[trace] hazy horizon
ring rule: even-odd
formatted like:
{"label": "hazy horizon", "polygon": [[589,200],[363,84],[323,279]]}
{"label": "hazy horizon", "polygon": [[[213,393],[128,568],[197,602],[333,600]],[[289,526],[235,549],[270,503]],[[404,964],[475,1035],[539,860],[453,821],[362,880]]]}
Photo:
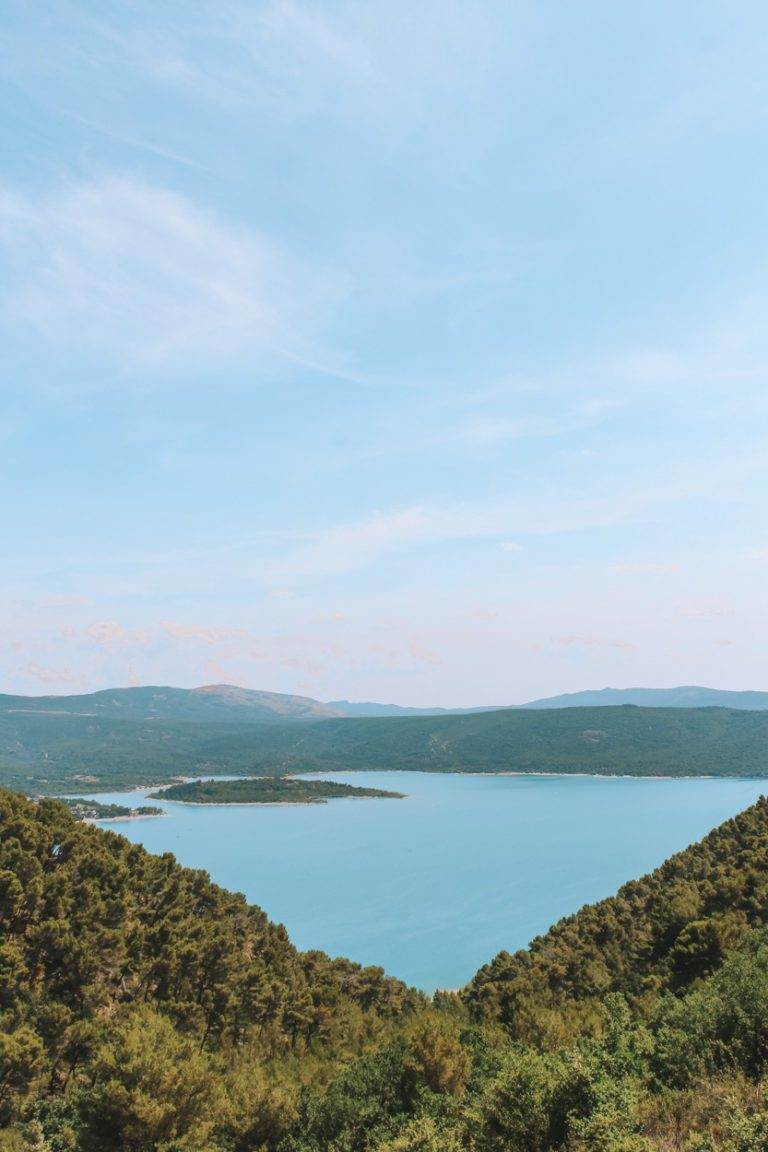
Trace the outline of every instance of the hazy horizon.
{"label": "hazy horizon", "polygon": [[[722,691],[742,694],[749,693],[761,694],[767,690],[749,687],[714,689],[709,685],[631,685],[621,686],[609,685],[598,688],[584,688],[565,693],[551,692],[536,698],[529,696],[522,700],[490,700],[447,704],[419,703],[394,699],[371,700],[353,696],[324,699],[308,696],[304,693],[278,693],[269,687],[227,683],[207,684],[148,683],[138,684],[105,684],[89,690],[86,694],[131,689],[167,688],[191,691],[207,688],[232,688],[257,693],[303,697],[317,699],[319,703],[332,704],[341,702],[358,705],[367,703],[407,708],[482,709],[502,709],[506,707],[517,707],[543,700],[586,693],[645,691],[670,691],[682,689],[702,689],[706,691]],[[66,697],[79,694],[65,691],[47,691],[49,692],[11,693],[9,695],[26,695],[30,697]]]}
{"label": "hazy horizon", "polygon": [[260,684],[267,691],[428,707],[520,703],[596,685],[741,687],[766,681],[768,435],[766,219],[765,13],[761,5],[690,4],[478,5],[459,0],[359,4],[293,1],[46,5],[46,11],[11,0],[0,36],[6,139],[0,178],[1,408],[4,561],[0,575],[0,692],[73,694],[121,684]]}

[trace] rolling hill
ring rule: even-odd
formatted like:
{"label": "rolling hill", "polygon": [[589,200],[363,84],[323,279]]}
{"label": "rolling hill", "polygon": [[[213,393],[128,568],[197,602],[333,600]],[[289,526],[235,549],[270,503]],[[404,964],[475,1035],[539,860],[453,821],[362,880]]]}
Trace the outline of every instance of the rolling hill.
{"label": "rolling hill", "polygon": [[[237,723],[302,720],[349,717],[364,718],[458,716],[508,710],[506,705],[485,705],[467,708],[415,707],[368,701],[336,700],[325,702],[310,697],[249,689],[227,684],[212,684],[190,689],[161,686],[149,686],[108,689],[80,695],[27,696],[0,694],[0,713],[40,713],[116,719],[182,721],[205,723]],[[613,707],[627,704],[653,708],[696,708],[719,707],[743,710],[768,710],[768,692],[720,690],[697,686],[683,686],[669,689],[642,688],[590,690],[538,699],[512,708],[537,710],[583,707]]]}
{"label": "rolling hill", "polygon": [[0,713],[40,713],[114,719],[188,721],[207,723],[255,722],[340,716],[342,712],[311,698],[247,689],[229,685],[207,685],[193,689],[183,689],[164,686],[151,686],[109,689],[81,695],[35,697],[0,695]]}
{"label": "rolling hill", "polygon": [[681,686],[667,689],[643,688],[588,690],[535,700],[522,706],[531,709],[557,709],[571,707],[598,707],[619,706],[629,704],[642,707],[693,708],[718,707],[745,710],[768,710],[768,692],[719,690],[698,686]]}
{"label": "rolling hill", "polygon": [[178,776],[241,774],[279,775],[311,771],[385,769],[444,772],[592,773],[601,775],[686,776],[768,776],[768,712],[721,709],[622,708],[512,709],[462,715],[368,718],[308,718],[301,722],[197,722],[155,719],[114,719],[104,716],[13,710],[0,711],[0,784],[33,794],[106,790],[161,783]]}
{"label": "rolling hill", "polygon": [[254,749],[257,767],[281,771],[340,768],[368,768],[452,772],[547,772],[676,776],[689,775],[768,775],[768,713],[722,709],[657,709],[626,707],[543,710],[512,709],[458,716],[402,718],[331,719],[301,726],[264,729],[258,750]]}
{"label": "rolling hill", "polygon": [[28,712],[124,719],[187,721],[214,723],[281,721],[350,716],[419,716],[459,714],[490,710],[485,708],[471,709],[417,708],[371,702],[334,701],[326,703],[309,697],[249,689],[227,684],[213,684],[190,689],[161,686],[149,686],[108,689],[81,695],[30,696],[0,695],[0,712]]}
{"label": "rolling hill", "polygon": [[51,712],[8,711],[0,713],[0,785],[35,794],[119,789],[166,782],[174,777],[205,774],[248,773],[253,767],[256,750],[261,746],[261,732],[273,726],[275,721],[230,723],[129,719]]}

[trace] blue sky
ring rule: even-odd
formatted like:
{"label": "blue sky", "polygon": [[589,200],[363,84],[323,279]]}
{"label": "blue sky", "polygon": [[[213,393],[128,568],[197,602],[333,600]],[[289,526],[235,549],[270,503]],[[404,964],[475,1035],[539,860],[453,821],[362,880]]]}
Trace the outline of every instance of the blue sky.
{"label": "blue sky", "polygon": [[759,3],[410,3],[198,2],[136,3],[4,4],[0,48],[5,143],[0,184],[0,449],[3,561],[0,571],[0,686],[4,691],[71,692],[118,684],[229,682],[319,696],[449,705],[514,702],[581,687],[689,684],[765,688],[768,555],[768,17]]}

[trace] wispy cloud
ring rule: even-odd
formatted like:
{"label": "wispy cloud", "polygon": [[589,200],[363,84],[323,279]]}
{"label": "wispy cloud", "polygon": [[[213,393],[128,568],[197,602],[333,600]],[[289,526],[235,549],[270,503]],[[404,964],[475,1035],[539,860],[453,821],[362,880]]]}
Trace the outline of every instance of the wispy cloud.
{"label": "wispy cloud", "polygon": [[627,562],[612,565],[610,570],[619,575],[626,576],[667,575],[680,571],[680,566],[672,563],[656,562]]}
{"label": "wispy cloud", "polygon": [[[360,96],[375,99],[377,116],[386,115],[393,105],[401,111],[406,103],[414,114],[428,94],[451,84],[466,85],[481,61],[489,61],[495,50],[493,9],[455,0],[430,0],[418,6],[395,0],[384,6],[345,3],[326,9],[289,0],[272,0],[262,6],[251,25],[250,48],[255,58],[300,85],[306,94],[349,100],[347,111],[360,111]],[[475,68],[466,68],[471,59]]]}
{"label": "wispy cloud", "polygon": [[679,611],[682,616],[701,621],[716,621],[726,618],[732,618],[737,616],[737,609],[730,604],[714,601],[694,601],[681,605]]}
{"label": "wispy cloud", "polygon": [[87,636],[99,645],[107,647],[127,647],[132,648],[150,643],[152,635],[149,629],[127,629],[116,620],[96,621],[86,629]]}
{"label": "wispy cloud", "polygon": [[207,625],[166,620],[160,623],[160,628],[166,636],[176,641],[213,646],[225,643],[250,641],[249,633],[242,629],[216,627]]}
{"label": "wispy cloud", "polygon": [[90,118],[74,114],[68,114],[72,120],[95,133],[116,144],[123,145],[131,149],[157,156],[174,164],[203,171],[207,171],[204,167],[189,157],[183,155],[171,149],[165,148],[148,139],[137,138],[117,131]]}
{"label": "wispy cloud", "polygon": [[[523,374],[515,373],[475,392],[474,403],[491,405],[535,396],[560,405],[560,422],[550,419],[540,420],[541,435],[554,434],[560,430],[585,429],[632,409],[642,412],[661,402],[668,406],[685,405],[695,414],[713,405],[743,405],[746,401],[760,409],[764,407],[764,383],[768,368],[765,316],[768,310],[768,297],[760,294],[729,305],[728,311],[707,318],[703,327],[687,333],[677,344],[640,344],[582,359],[569,358],[568,363]],[[530,434],[536,434],[534,422]]]}
{"label": "wispy cloud", "polygon": [[637,645],[627,640],[587,634],[589,635],[569,635],[552,637],[551,643],[562,647],[610,648],[628,652],[637,650]]}
{"label": "wispy cloud", "polygon": [[128,65],[151,83],[186,94],[190,100],[212,102],[236,108],[268,109],[272,117],[305,116],[321,109],[325,115],[371,119],[406,128],[405,113],[412,126],[437,97],[472,84],[498,53],[494,7],[472,5],[464,0],[428,0],[418,6],[395,0],[384,5],[344,2],[332,6],[277,0],[248,5],[237,2],[217,6],[205,0],[196,6],[196,19],[190,22],[185,9],[163,16],[153,7],[134,6],[130,25],[117,27],[105,21],[89,21],[87,30],[94,57]]}
{"label": "wispy cloud", "polygon": [[[417,6],[402,0],[360,5],[347,0],[331,5],[288,0],[262,0],[247,5],[240,0],[197,0],[193,8],[174,0],[160,6],[140,0],[129,5],[105,6],[96,13],[70,5],[64,18],[47,20],[44,32],[38,15],[25,13],[3,29],[2,69],[7,78],[37,97],[47,83],[57,85],[58,111],[72,104],[91,120],[94,91],[109,89],[110,133],[126,123],[125,92],[153,92],[153,107],[180,96],[190,108],[206,107],[230,115],[261,116],[277,122],[317,116],[376,123],[390,132],[408,135],[429,116],[440,115],[448,101],[460,101],[500,63],[508,65],[510,52],[499,51],[501,4],[479,5],[463,0],[425,0]],[[190,160],[162,137],[162,123],[123,133],[129,143],[185,163]],[[46,51],[39,50],[44,35]]]}
{"label": "wispy cloud", "polygon": [[[466,502],[449,505],[422,504],[388,511],[378,511],[369,516],[318,531],[274,562],[274,574],[281,577],[307,577],[349,572],[362,568],[393,551],[452,541],[492,539],[512,532],[535,536],[556,535],[593,530],[630,522],[663,503],[672,502],[687,494],[687,489],[670,485],[662,489],[647,488],[643,493],[618,493],[612,498],[581,499],[577,496],[567,499],[551,493],[541,496],[535,504],[524,500],[495,501],[482,504]],[[521,551],[521,544],[500,541],[502,548],[510,552]]]}
{"label": "wispy cloud", "polygon": [[25,678],[47,686],[62,687],[66,686],[73,687],[82,685],[83,681],[81,677],[70,669],[60,669],[42,666],[31,663],[18,669],[18,674]]}
{"label": "wispy cloud", "polygon": [[157,365],[193,362],[201,357],[219,362],[238,355],[263,353],[296,361],[312,355],[307,338],[311,314],[319,315],[333,294],[330,285],[293,261],[268,238],[234,226],[181,194],[128,179],[106,178],[99,181],[73,185],[39,198],[6,192],[0,195],[0,240],[10,257],[14,277],[4,305],[11,315],[57,341],[100,348],[120,358]]}
{"label": "wispy cloud", "polygon": [[417,505],[396,510],[376,512],[359,520],[327,528],[310,537],[291,554],[276,562],[276,571],[282,575],[297,577],[341,573],[354,570],[397,548],[441,541],[482,536],[500,530],[495,512],[479,515],[468,507],[433,508]]}

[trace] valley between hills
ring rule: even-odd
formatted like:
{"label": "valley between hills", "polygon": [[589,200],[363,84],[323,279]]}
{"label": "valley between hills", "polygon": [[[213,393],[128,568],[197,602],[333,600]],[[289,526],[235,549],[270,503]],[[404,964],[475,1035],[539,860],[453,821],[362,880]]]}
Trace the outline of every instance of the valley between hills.
{"label": "valley between hills", "polygon": [[200,690],[142,688],[113,690],[80,697],[0,697],[0,783],[30,794],[93,792],[167,783],[179,777],[229,774],[278,776],[305,772],[375,769],[445,772],[502,772],[661,776],[761,776],[768,773],[768,710],[742,707],[643,707],[635,705],[549,708],[545,707],[495,709],[411,716],[345,716],[317,714],[306,699],[268,694],[216,686]]}
{"label": "valley between hills", "polygon": [[[444,774],[533,773],[740,778],[767,774],[768,716],[759,710],[625,706],[488,710],[454,715],[232,719],[227,707],[217,718],[152,714],[137,704],[118,717],[97,705],[89,712],[6,702],[0,722],[0,1152],[758,1152],[768,1146],[768,1114],[763,1093],[768,1067],[768,800],[761,799],[643,877],[562,919],[524,948],[491,955],[464,987],[428,996],[373,966],[297,947],[260,907],[212,882],[207,874],[87,821],[150,811],[73,797],[156,783],[158,798],[208,806],[292,797],[312,809],[346,796],[367,800],[399,797],[399,792],[302,778],[300,773],[378,768]],[[258,778],[172,783],[175,776],[258,773]]]}

